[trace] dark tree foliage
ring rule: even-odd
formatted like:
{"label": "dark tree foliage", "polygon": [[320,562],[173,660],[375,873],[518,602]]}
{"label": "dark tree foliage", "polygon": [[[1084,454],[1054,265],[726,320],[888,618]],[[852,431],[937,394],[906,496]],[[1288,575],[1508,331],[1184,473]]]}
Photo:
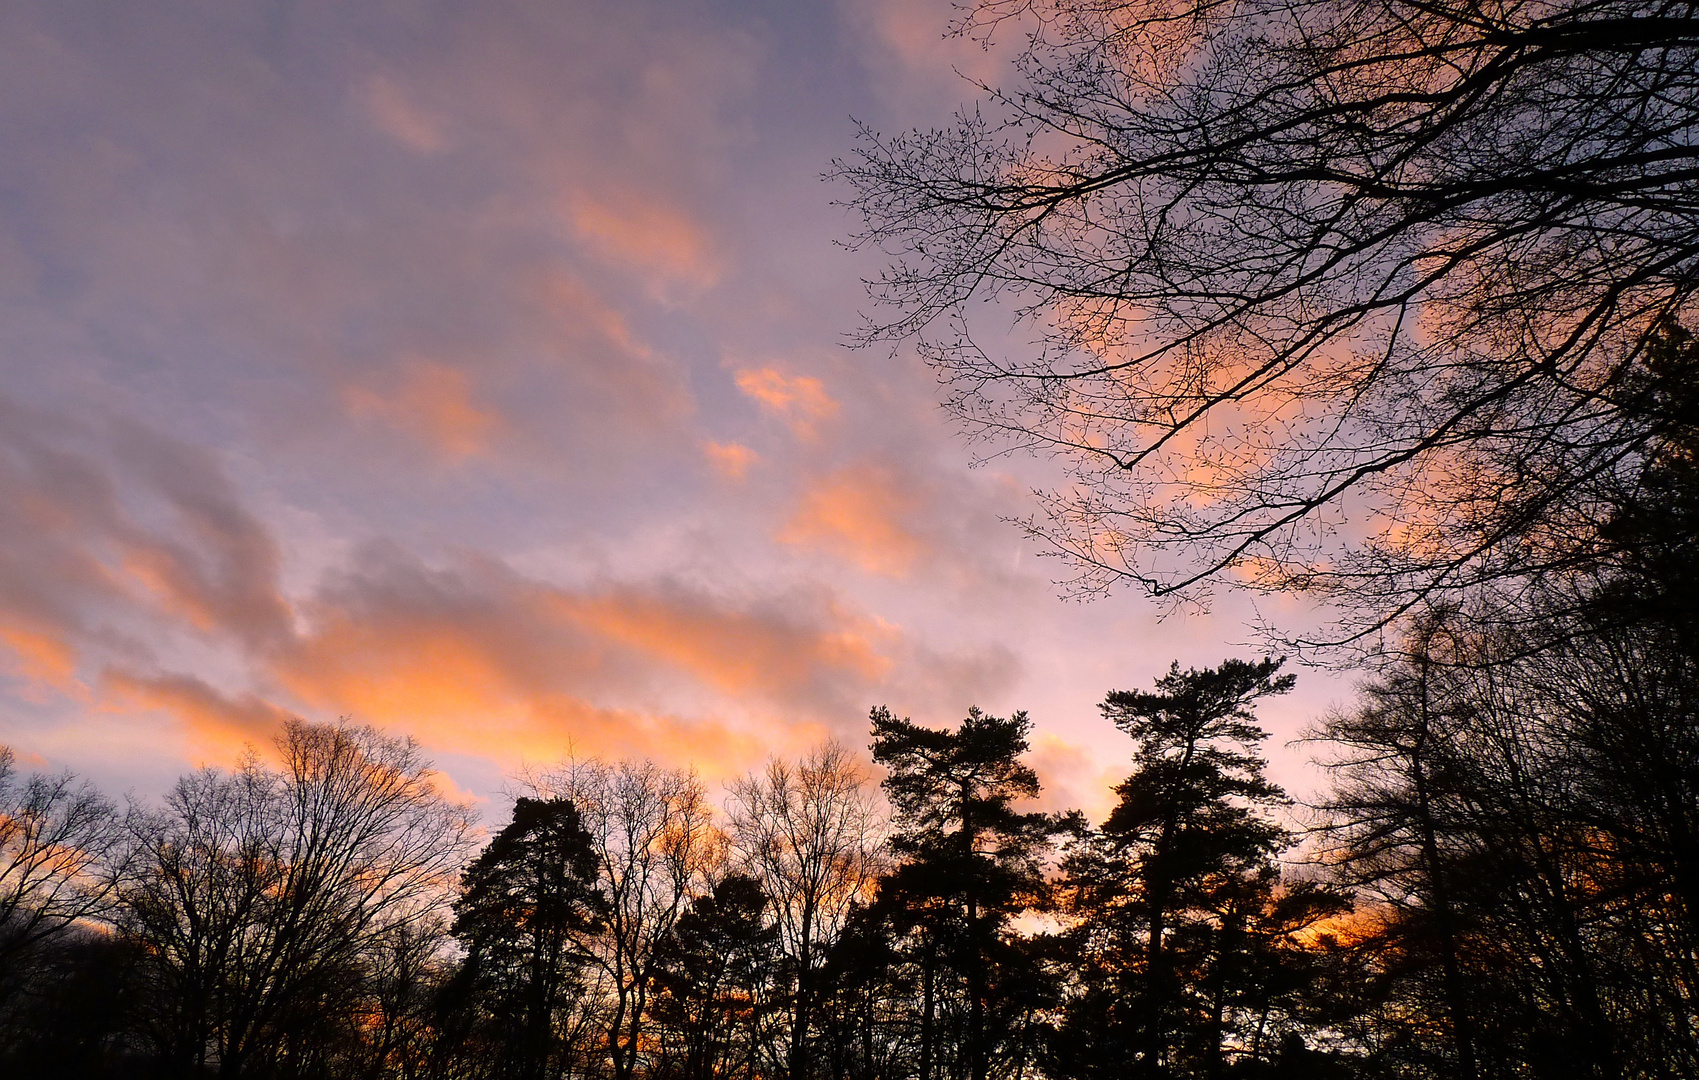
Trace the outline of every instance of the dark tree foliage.
{"label": "dark tree foliage", "polygon": [[138,852],[119,889],[115,923],[138,947],[147,992],[141,994],[145,1035],[169,1070],[180,1076],[213,1069],[220,1075],[316,1075],[337,1066],[359,1034],[351,1028],[372,993],[373,956],[404,927],[427,924],[444,904],[443,884],[458,869],[467,848],[468,811],[440,794],[416,744],[348,724],[288,723],[276,741],[281,763],[274,769],[253,758],[231,773],[206,768],[181,779],[157,811],[131,815],[130,826]]}
{"label": "dark tree foliage", "polygon": [[822,1004],[821,1059],[830,1080],[881,1080],[888,1077],[914,1076],[916,1062],[908,1036],[909,1004],[918,998],[919,983],[900,946],[902,941],[888,905],[859,906],[852,912],[822,971],[822,985],[828,989]]}
{"label": "dark tree foliage", "polygon": [[[1647,538],[1595,579],[1591,590],[1524,599],[1538,634],[1504,620],[1430,618],[1325,727],[1336,781],[1320,802],[1314,861],[1295,864],[1284,794],[1265,777],[1255,706],[1293,684],[1272,658],[1166,673],[1151,691],[1109,693],[1102,712],[1133,740],[1132,768],[1102,826],[1024,809],[1039,787],[1025,755],[1029,721],[971,712],[955,729],[931,729],[875,709],[872,752],[888,774],[890,861],[820,941],[805,1056],[795,1052],[796,963],[772,889],[804,891],[782,872],[748,877],[753,832],[733,863],[691,777],[642,764],[580,766],[579,793],[604,800],[596,818],[568,798],[528,798],[454,882],[465,812],[437,796],[411,744],[347,726],[298,726],[282,739],[285,766],[191,773],[158,811],[129,816],[140,855],[113,848],[92,872],[121,880],[102,921],[71,921],[40,937],[0,1014],[0,1077],[240,1076],[304,1080],[796,1080],[794,1061],[828,1080],[1258,1080],[1264,1078],[1627,1080],[1699,1077],[1699,679],[1689,614],[1673,599],[1691,569],[1656,553],[1682,545],[1686,451],[1673,439],[1653,465],[1672,498],[1626,506],[1618,519]],[[623,879],[643,927],[610,928],[609,890]],[[833,767],[833,798],[863,805],[855,770]],[[854,814],[854,836],[885,832]]]}
{"label": "dark tree foliage", "polygon": [[736,863],[763,883],[784,962],[780,974],[789,983],[785,1065],[790,1080],[806,1080],[813,1075],[815,1001],[820,993],[820,970],[852,909],[864,898],[878,871],[879,819],[855,754],[846,747],[831,741],[794,763],[772,759],[763,771],[732,783],[727,808]]}
{"label": "dark tree foliage", "polygon": [[[931,1080],[947,1046],[954,1050],[951,1075],[986,1080],[997,1050],[1020,1032],[1009,1029],[1007,1011],[1015,996],[1005,977],[1020,964],[1006,933],[1012,916],[1037,904],[1043,887],[1041,862],[1056,824],[1049,815],[1017,809],[1017,803],[1039,795],[1038,776],[1019,757],[1026,752],[1030,722],[1022,712],[1003,720],[973,709],[955,730],[929,728],[894,716],[883,707],[872,710],[872,758],[889,771],[883,785],[894,811],[892,848],[902,862],[880,885],[879,900],[897,930],[913,936],[921,993],[916,1071],[921,1080]],[[962,1014],[942,1017],[958,987]],[[946,1021],[959,1030],[959,1037],[946,1039]]]}
{"label": "dark tree foliage", "polygon": [[1634,372],[1630,397],[1635,416],[1656,433],[1639,476],[1614,495],[1604,533],[1618,555],[1602,569],[1603,581],[1584,606],[1587,617],[1626,628],[1656,626],[1674,634],[1677,648],[1699,657],[1699,340],[1678,327],[1670,327],[1654,342],[1643,370]]}
{"label": "dark tree foliage", "polygon": [[1342,601],[1347,622],[1376,627],[1427,598],[1468,595],[1571,569],[1613,550],[1603,511],[1660,435],[1633,391],[1668,336],[1694,325],[1699,266],[1699,12],[1689,0],[1296,0],[978,0],[960,32],[1024,41],[1006,89],[983,88],[980,104],[948,128],[888,138],[866,130],[857,156],[837,166],[867,224],[861,241],[891,252],[893,265],[872,288],[891,313],[873,336],[915,334],[954,390],[949,402],[974,428],[1004,444],[1057,452],[1074,470],[1072,493],[1051,496],[1035,531],[1078,564],[1086,590],[1130,579],[1161,595],[1215,580],[1271,592],[1299,588]]}
{"label": "dark tree foliage", "polygon": [[711,894],[694,900],[660,951],[653,1008],[661,1047],[652,1075],[669,1080],[713,1080],[717,1077],[752,1077],[766,1071],[768,1053],[762,1043],[770,994],[777,982],[778,931],[765,917],[769,901],[757,880],[737,873],[718,881]]}
{"label": "dark tree foliage", "polygon": [[1604,530],[1617,552],[1585,579],[1522,595],[1513,608],[1485,620],[1441,610],[1420,621],[1361,693],[1359,705],[1330,719],[1318,733],[1332,752],[1336,781],[1323,806],[1330,858],[1369,905],[1360,947],[1371,997],[1359,1014],[1367,1044],[1391,1067],[1439,1075],[1685,1076],[1699,1074],[1699,979],[1699,623],[1695,623],[1694,528],[1699,497],[1699,414],[1695,392],[1699,353],[1688,334],[1669,329],[1627,384],[1637,410],[1657,432],[1640,475],[1617,490]]}
{"label": "dark tree foliage", "polygon": [[38,961],[41,946],[71,925],[104,912],[128,853],[120,820],[111,802],[91,785],[68,774],[18,776],[13,751],[0,744],[0,1008]]}
{"label": "dark tree foliage", "polygon": [[1064,908],[1074,922],[1064,936],[1076,980],[1050,1063],[1057,1075],[1110,1076],[1130,1063],[1138,1076],[1224,1076],[1230,1066],[1274,1061],[1282,1035],[1295,1031],[1301,991],[1318,973],[1319,950],[1302,948],[1296,936],[1347,906],[1340,897],[1305,882],[1282,884],[1275,857],[1291,840],[1268,814],[1287,800],[1263,775],[1264,761],[1253,749],[1267,736],[1254,720],[1255,701],[1290,690],[1294,677],[1278,675],[1279,659],[1258,662],[1228,660],[1215,669],[1169,670],[1153,692],[1111,692],[1102,707],[1106,716],[1136,741],[1134,773],[1117,788],[1120,799],[1099,831],[1081,829],[1065,861]]}
{"label": "dark tree foliage", "polygon": [[572,802],[564,799],[539,800],[521,797],[515,804],[512,820],[471,863],[465,873],[452,931],[468,950],[462,978],[471,984],[474,1008],[487,1013],[489,1022],[481,1040],[494,1076],[536,1080],[555,1075],[568,1050],[562,1031],[578,993],[581,971],[587,960],[576,944],[596,923],[602,904],[591,841]]}
{"label": "dark tree foliage", "polygon": [[1365,900],[1361,942],[1374,995],[1363,1018],[1386,1066],[1433,1076],[1687,1076],[1699,1074],[1694,971],[1699,971],[1699,896],[1692,891],[1699,822],[1699,669],[1678,632],[1649,623],[1627,628],[1613,613],[1587,626],[1567,609],[1559,617],[1569,630],[1562,642],[1530,649],[1515,635],[1471,637],[1434,622],[1363,691],[1363,704],[1330,720],[1320,733],[1334,747],[1337,782],[1325,805],[1330,858]]}
{"label": "dark tree foliage", "polygon": [[151,1064],[131,1037],[141,995],[147,990],[138,977],[140,968],[135,943],[101,930],[72,926],[45,940],[20,992],[0,1012],[0,1074],[23,1078],[63,1076],[105,1080],[148,1075]]}

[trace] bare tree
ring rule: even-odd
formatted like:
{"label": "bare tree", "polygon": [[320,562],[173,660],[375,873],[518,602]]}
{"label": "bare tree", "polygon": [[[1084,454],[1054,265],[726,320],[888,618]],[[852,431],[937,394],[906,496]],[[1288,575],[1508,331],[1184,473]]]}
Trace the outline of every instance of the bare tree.
{"label": "bare tree", "polygon": [[600,973],[609,1002],[604,1025],[607,1054],[615,1080],[631,1080],[639,1068],[649,997],[662,945],[692,900],[709,886],[711,874],[725,859],[724,837],[715,826],[700,783],[693,773],[665,769],[652,762],[574,761],[529,782],[541,797],[571,799],[591,840],[603,897],[601,920],[580,944]]}
{"label": "bare tree", "polygon": [[809,1038],[819,973],[857,901],[865,899],[879,871],[882,825],[863,771],[852,753],[838,742],[828,742],[794,763],[772,759],[763,771],[734,782],[728,804],[735,855],[743,869],[763,885],[795,983],[791,1006],[787,1070],[791,1080],[804,1080],[810,1075]]}
{"label": "bare tree", "polygon": [[12,749],[0,745],[0,1000],[4,999],[24,958],[39,944],[76,921],[98,915],[107,905],[122,858],[123,830],[112,803],[87,782],[79,783],[72,774],[18,776]]}
{"label": "bare tree", "polygon": [[367,954],[366,969],[370,991],[354,1019],[355,1026],[365,1033],[349,1074],[377,1080],[388,1075],[409,1078],[425,1074],[436,1034],[432,1021],[437,1000],[452,968],[444,946],[449,931],[441,917],[433,915],[395,924]]}
{"label": "bare tree", "polygon": [[138,867],[121,888],[120,924],[143,945],[159,998],[153,1031],[171,1064],[185,1073],[215,1063],[222,1076],[238,1076],[261,1053],[276,1057],[354,1011],[364,993],[368,962],[391,951],[398,931],[444,910],[472,835],[469,810],[441,795],[416,744],[363,727],[294,722],[277,739],[282,768],[272,770],[253,755],[231,774],[207,768],[182,779],[157,811],[135,815]]}
{"label": "bare tree", "polygon": [[1265,592],[1299,588],[1363,608],[1370,629],[1436,596],[1464,596],[1559,572],[1609,551],[1605,506],[1637,483],[1646,450],[1672,421],[1637,406],[1658,382],[1652,355],[1693,326],[1699,278],[1699,9],[1689,0],[979,0],[958,30],[971,34],[1027,34],[1007,91],[984,86],[980,105],[946,129],[886,138],[866,130],[858,155],[838,167],[867,223],[860,240],[892,253],[892,267],[872,288],[889,313],[869,338],[914,334],[952,388],[948,404],[995,445],[1058,454],[1073,475],[1028,528],[1075,564],[1086,592],[1130,580],[1159,595],[1200,595],[1211,581]]}

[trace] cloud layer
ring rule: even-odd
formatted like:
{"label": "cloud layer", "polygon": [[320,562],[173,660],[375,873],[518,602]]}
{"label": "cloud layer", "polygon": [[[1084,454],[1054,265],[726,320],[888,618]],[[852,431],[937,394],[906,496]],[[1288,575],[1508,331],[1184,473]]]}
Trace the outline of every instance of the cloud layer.
{"label": "cloud layer", "polygon": [[817,177],[853,136],[850,114],[891,128],[943,115],[971,92],[949,68],[989,77],[1003,54],[943,38],[949,3],[804,5],[601,4],[519,0],[477,5],[113,5],[41,0],[0,11],[0,284],[0,737],[37,761],[85,769],[120,790],[265,739],[287,715],[349,716],[416,734],[479,795],[493,791],[503,770],[572,753],[649,755],[724,776],[832,734],[858,744],[873,703],[947,723],[975,702],[995,712],[1030,707],[1043,732],[1035,752],[1059,799],[1101,803],[1121,738],[1094,717],[1105,689],[1146,683],[1171,660],[1216,662],[1239,618],[1157,627],[1136,600],[1087,608],[1057,602],[1050,569],[1006,522],[1032,510],[1018,462],[973,472],[914,357],[843,350],[872,265],[835,247],[846,223]]}

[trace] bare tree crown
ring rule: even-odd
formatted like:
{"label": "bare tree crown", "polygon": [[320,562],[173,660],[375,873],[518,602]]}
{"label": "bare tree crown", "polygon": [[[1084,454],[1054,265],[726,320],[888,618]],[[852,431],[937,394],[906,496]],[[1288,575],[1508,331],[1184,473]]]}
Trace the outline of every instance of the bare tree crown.
{"label": "bare tree crown", "polygon": [[1649,351],[1692,320],[1699,277],[1699,10],[1682,0],[1519,2],[1372,0],[981,0],[958,29],[965,34],[1027,35],[1007,90],[983,86],[980,106],[944,129],[886,137],[865,129],[859,153],[837,167],[866,223],[859,239],[892,255],[872,294],[886,306],[868,339],[912,336],[949,384],[948,406],[996,447],[1056,453],[1072,473],[1027,527],[1077,568],[1076,588],[1089,592],[1131,580],[1158,596],[1203,596],[1212,582],[1258,591],[1301,589],[1364,611],[1358,631],[1427,601],[1569,570],[1608,549],[1599,527],[1671,419],[1640,408]]}

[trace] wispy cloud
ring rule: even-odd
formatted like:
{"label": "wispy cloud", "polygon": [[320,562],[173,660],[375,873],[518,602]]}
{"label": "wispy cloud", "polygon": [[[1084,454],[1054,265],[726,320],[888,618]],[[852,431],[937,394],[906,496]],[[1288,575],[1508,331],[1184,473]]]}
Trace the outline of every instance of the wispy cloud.
{"label": "wispy cloud", "polygon": [[734,480],[743,480],[752,466],[760,460],[760,455],[746,445],[734,442],[723,443],[705,439],[701,445],[703,453],[711,466],[719,475]]}
{"label": "wispy cloud", "polygon": [[784,420],[799,438],[812,439],[817,435],[821,423],[834,417],[839,412],[839,403],[827,393],[823,381],[813,376],[788,374],[774,366],[757,368],[744,368],[737,371],[734,378],[738,389],[768,412]]}
{"label": "wispy cloud", "polygon": [[360,96],[372,122],[382,132],[410,149],[423,154],[439,154],[449,146],[445,118],[422,107],[412,99],[395,78],[378,73],[367,81]]}
{"label": "wispy cloud", "polygon": [[101,759],[117,789],[263,735],[287,713],[354,717],[411,732],[484,775],[567,752],[649,755],[731,770],[830,732],[856,741],[875,701],[936,721],[1014,701],[1087,747],[1104,685],[1221,636],[1195,620],[1158,638],[1133,608],[1059,609],[1047,572],[997,519],[1022,513],[1025,481],[966,471],[925,369],[909,356],[836,351],[864,298],[855,261],[832,248],[845,223],[816,177],[853,136],[847,118],[950,107],[998,55],[941,35],[950,5],[873,0],[769,6],[502,0],[455,9],[307,4],[280,23],[244,6],[108,5],[18,0],[0,14],[0,462],[0,738],[69,766]]}
{"label": "wispy cloud", "polygon": [[708,230],[677,207],[654,199],[644,199],[629,191],[600,197],[577,192],[567,199],[568,217],[574,232],[602,257],[639,270],[650,276],[653,290],[661,296],[678,285],[698,290],[710,287],[720,278],[721,266]]}
{"label": "wispy cloud", "polygon": [[782,543],[819,548],[848,561],[870,573],[899,577],[906,577],[926,552],[925,542],[911,530],[910,519],[919,508],[915,493],[904,489],[894,471],[869,463],[838,470],[820,479],[803,493],[799,506],[777,534]]}
{"label": "wispy cloud", "polygon": [[348,410],[355,419],[379,419],[402,433],[413,436],[448,460],[458,461],[486,450],[489,440],[501,430],[500,416],[475,399],[469,377],[464,371],[431,360],[413,360],[383,386],[356,384],[344,388],[343,399]]}

